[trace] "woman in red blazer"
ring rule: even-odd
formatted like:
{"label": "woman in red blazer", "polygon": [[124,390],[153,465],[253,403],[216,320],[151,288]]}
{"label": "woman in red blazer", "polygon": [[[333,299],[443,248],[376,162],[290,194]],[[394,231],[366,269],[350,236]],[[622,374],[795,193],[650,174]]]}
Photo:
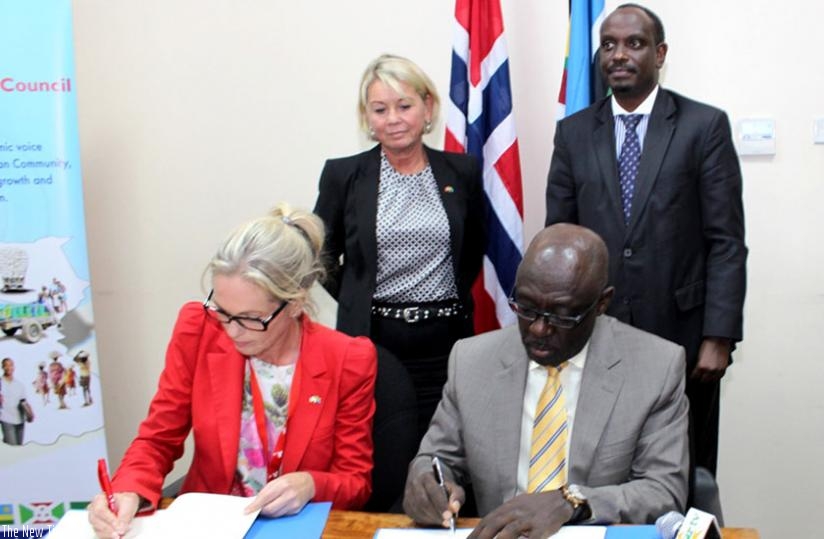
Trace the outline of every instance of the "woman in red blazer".
{"label": "woman in red blazer", "polygon": [[166,364],[148,413],[112,480],[119,515],[110,512],[103,494],[95,497],[90,506],[90,520],[98,535],[125,534],[137,508],[157,506],[164,478],[183,452],[186,436],[193,430],[195,453],[181,490],[255,496],[247,508],[273,517],[297,512],[309,501],[332,501],[335,508],[359,508],[371,492],[372,445],[371,426],[374,412],[375,350],[369,339],[350,337],[316,323],[305,313],[308,290],[322,273],[323,224],[316,216],[281,206],[268,215],[240,227],[225,242],[209,265],[213,289],[204,303],[187,303],[181,310],[167,351]]}

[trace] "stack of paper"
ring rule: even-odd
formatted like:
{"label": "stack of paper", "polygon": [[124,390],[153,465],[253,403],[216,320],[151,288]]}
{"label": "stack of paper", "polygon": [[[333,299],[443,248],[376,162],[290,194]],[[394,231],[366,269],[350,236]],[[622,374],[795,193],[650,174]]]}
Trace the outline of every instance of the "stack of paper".
{"label": "stack of paper", "polygon": [[[377,531],[373,539],[424,539],[447,538],[465,539],[472,531],[472,529],[466,528],[457,529],[454,536],[450,530],[444,529],[418,529],[384,528]],[[607,531],[606,527],[598,526],[564,526],[557,533],[552,536],[552,539],[604,539]]]}
{"label": "stack of paper", "polygon": [[[189,537],[214,537],[243,539],[257,516],[257,512],[246,515],[242,512],[252,499],[233,496],[199,493],[187,493],[178,497],[166,510],[158,511],[151,515],[134,519],[127,538],[158,539]],[[49,539],[91,539],[95,537],[94,531],[88,521],[88,511],[68,511],[49,535]]]}

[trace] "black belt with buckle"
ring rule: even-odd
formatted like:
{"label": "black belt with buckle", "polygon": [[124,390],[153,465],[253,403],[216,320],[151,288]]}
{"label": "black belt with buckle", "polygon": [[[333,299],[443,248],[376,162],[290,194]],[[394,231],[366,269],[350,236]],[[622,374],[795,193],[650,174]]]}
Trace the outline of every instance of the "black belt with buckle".
{"label": "black belt with buckle", "polygon": [[371,310],[372,315],[384,318],[402,320],[408,323],[414,323],[425,320],[436,318],[447,318],[460,315],[463,311],[462,305],[457,302],[441,302],[436,304],[412,306],[408,306],[385,304],[373,304]]}

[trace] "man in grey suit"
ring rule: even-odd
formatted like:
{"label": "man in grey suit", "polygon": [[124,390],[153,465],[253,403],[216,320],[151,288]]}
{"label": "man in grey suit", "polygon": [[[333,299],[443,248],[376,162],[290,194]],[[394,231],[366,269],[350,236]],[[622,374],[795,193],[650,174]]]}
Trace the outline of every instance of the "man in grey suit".
{"label": "man in grey suit", "polygon": [[635,4],[624,4],[607,16],[600,29],[600,69],[614,94],[557,123],[546,195],[547,225],[559,222],[577,223],[593,230],[605,240],[610,254],[610,283],[617,289],[608,313],[622,321],[682,345],[686,351],[687,393],[690,403],[696,465],[716,471],[720,380],[729,364],[731,351],[743,336],[743,308],[746,286],[746,249],[741,173],[725,112],[658,86],[658,78],[668,50],[663,25],[653,12]]}
{"label": "man in grey suit", "polygon": [[[448,376],[441,401],[415,459],[411,462],[403,509],[420,524],[445,525],[465,501],[465,488],[473,488],[482,520],[470,538],[548,537],[566,523],[648,523],[669,510],[683,510],[687,493],[688,457],[688,405],[684,392],[684,351],[681,347],[604,315],[615,290],[608,283],[608,252],[599,235],[575,224],[557,224],[540,231],[530,244],[517,273],[511,304],[519,319],[518,325],[458,341],[450,354]],[[565,404],[567,441],[559,469],[565,480],[558,489],[530,492],[534,446],[533,427],[537,422],[539,398],[551,370],[558,371]],[[434,455],[442,461],[449,500],[434,478],[431,460]]]}

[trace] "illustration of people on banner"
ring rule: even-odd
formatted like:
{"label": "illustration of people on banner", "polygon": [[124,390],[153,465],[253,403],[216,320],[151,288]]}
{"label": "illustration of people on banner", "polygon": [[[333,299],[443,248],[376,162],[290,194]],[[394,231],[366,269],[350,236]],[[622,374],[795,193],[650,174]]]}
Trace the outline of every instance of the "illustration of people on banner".
{"label": "illustration of people on banner", "polygon": [[102,428],[102,412],[92,409],[95,401],[100,402],[99,382],[93,370],[94,361],[89,350],[94,350],[91,317],[77,308],[88,289],[88,283],[77,276],[63,252],[66,239],[48,237],[29,244],[0,244],[0,331],[0,355],[3,371],[0,381],[0,422],[4,444],[17,446],[31,443],[52,444],[63,434],[75,436]]}

